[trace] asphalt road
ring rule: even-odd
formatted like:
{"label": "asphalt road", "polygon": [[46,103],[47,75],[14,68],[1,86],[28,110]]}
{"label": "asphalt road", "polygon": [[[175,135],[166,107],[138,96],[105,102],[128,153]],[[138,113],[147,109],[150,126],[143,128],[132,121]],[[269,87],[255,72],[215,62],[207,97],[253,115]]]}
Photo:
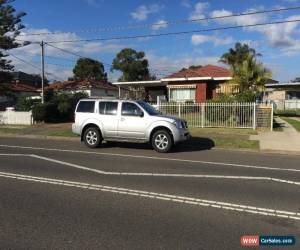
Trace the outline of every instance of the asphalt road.
{"label": "asphalt road", "polygon": [[213,149],[204,151],[199,148],[183,146],[168,154],[159,154],[142,145],[115,144],[92,150],[87,148],[79,142],[8,138],[0,137],[0,249],[231,249],[243,249],[240,244],[240,237],[244,235],[292,235],[296,237],[296,246],[286,249],[300,249],[300,157],[296,156]]}

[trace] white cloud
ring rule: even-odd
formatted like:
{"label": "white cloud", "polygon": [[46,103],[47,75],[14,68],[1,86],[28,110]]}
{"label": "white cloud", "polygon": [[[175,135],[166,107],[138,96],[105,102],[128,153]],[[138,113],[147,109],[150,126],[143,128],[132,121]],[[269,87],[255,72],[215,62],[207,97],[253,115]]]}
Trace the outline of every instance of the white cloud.
{"label": "white cloud", "polygon": [[[71,52],[76,53],[84,57],[98,58],[98,55],[101,59],[101,54],[105,53],[108,54],[114,54],[123,48],[128,46],[119,43],[113,42],[102,42],[98,42],[78,43],[68,43],[52,44],[55,46],[60,48]],[[60,64],[65,64],[67,59],[70,68],[61,67],[57,65],[46,64],[46,70],[50,73],[54,74],[61,79],[66,79],[72,75],[72,64],[74,64],[78,58],[75,56],[46,45],[45,48],[45,55],[48,56],[64,58],[66,60],[59,61]],[[28,40],[34,42],[39,42],[42,40],[46,41],[73,40],[81,39],[83,38],[74,33],[63,33],[54,35],[46,34],[41,35],[37,36],[29,35],[27,34],[34,33],[48,33],[51,31],[47,29],[30,29],[21,33],[21,36],[17,37],[18,40]],[[35,43],[34,43],[27,46],[14,49],[9,51],[14,55],[31,62],[39,60],[41,51],[40,45]],[[23,63],[16,59],[11,57],[12,62],[16,69],[30,73],[39,73],[39,70],[34,68],[28,64]],[[39,67],[40,67],[40,63],[34,63]],[[46,56],[46,63],[48,58]]]}
{"label": "white cloud", "polygon": [[195,34],[191,36],[191,41],[193,45],[199,45],[205,43],[214,43],[215,46],[226,45],[231,44],[235,41],[234,40],[233,38],[228,36],[226,37],[222,37],[220,38],[214,35],[207,35]]}
{"label": "white cloud", "polygon": [[153,14],[159,12],[162,8],[163,10],[163,6],[162,6],[158,4],[153,4],[151,5],[142,5],[138,7],[135,11],[131,12],[131,14],[132,18],[138,21],[142,21],[147,20],[148,16],[151,14]]}
{"label": "white cloud", "polygon": [[151,29],[154,30],[162,29],[167,27],[168,25],[165,20],[160,20],[156,22],[155,21],[155,25],[152,25]]}
{"label": "white cloud", "polygon": [[155,69],[155,71],[160,73],[159,77],[166,76],[171,74],[183,68],[184,67],[186,68],[192,65],[204,65],[209,64],[220,65],[219,61],[219,57],[209,56],[205,56],[201,55],[197,56],[188,54],[183,55],[179,55],[176,57],[159,56],[154,53],[148,52],[147,51],[146,56],[149,61],[149,64],[151,69]]}
{"label": "white cloud", "polygon": [[[300,51],[300,38],[299,40],[300,28],[299,30],[300,22],[294,22],[292,23],[285,23],[281,24],[271,25],[256,27],[249,28],[250,31],[258,32],[262,34],[269,45],[274,48],[279,48],[283,53],[292,55],[293,54],[298,54]],[[300,19],[300,15],[294,15],[296,16],[291,16],[285,19],[286,21]]]}
{"label": "white cloud", "polygon": [[195,4],[193,12],[190,15],[190,19],[194,20],[195,19],[200,19],[205,18],[205,12],[208,7],[209,7],[209,3],[207,2],[199,2]]}

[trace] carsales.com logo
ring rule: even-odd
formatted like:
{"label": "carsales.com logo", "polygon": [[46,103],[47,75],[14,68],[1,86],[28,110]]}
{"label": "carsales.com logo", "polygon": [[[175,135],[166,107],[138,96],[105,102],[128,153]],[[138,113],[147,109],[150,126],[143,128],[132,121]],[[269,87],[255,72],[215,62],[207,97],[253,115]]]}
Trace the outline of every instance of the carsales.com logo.
{"label": "carsales.com logo", "polygon": [[251,235],[247,235],[245,236],[241,236],[240,242],[241,246],[247,247],[264,246],[288,246],[295,245],[296,240],[294,236],[263,236]]}

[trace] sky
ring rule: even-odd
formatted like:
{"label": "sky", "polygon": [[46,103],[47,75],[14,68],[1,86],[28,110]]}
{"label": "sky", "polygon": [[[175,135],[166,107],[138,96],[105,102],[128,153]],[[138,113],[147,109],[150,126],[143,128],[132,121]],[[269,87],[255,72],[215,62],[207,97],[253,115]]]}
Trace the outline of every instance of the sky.
{"label": "sky", "polygon": [[[23,11],[28,13],[22,20],[26,27],[17,39],[38,42],[58,42],[51,44],[57,47],[72,52],[77,55],[72,55],[47,45],[45,47],[45,67],[48,80],[64,80],[72,76],[72,70],[79,56],[92,58],[101,61],[104,65],[110,81],[116,81],[121,73],[110,70],[110,64],[117,53],[124,48],[132,48],[138,51],[144,51],[150,65],[150,71],[160,78],[185,67],[192,65],[200,65],[213,64],[223,66],[219,61],[221,55],[226,52],[237,42],[246,43],[263,55],[258,59],[273,72],[273,78],[282,82],[287,82],[300,75],[300,22],[227,30],[191,33],[180,35],[115,40],[60,43],[59,41],[117,37],[199,30],[230,26],[255,24],[276,21],[300,19],[300,9],[272,13],[194,22],[188,20],[197,19],[248,12],[300,6],[300,0],[257,0],[239,1],[229,0],[225,1],[217,0],[207,1],[185,0],[149,0],[145,1],[131,0],[32,0],[16,0],[13,4],[17,11]],[[39,73],[41,48],[39,44],[35,43],[27,46],[9,51],[12,54],[31,63],[30,64],[11,57],[16,70],[20,70],[30,73]],[[175,22],[181,20],[187,20],[187,22]],[[40,35],[29,35],[38,33],[45,33]],[[51,32],[56,32],[56,34],[44,34]],[[172,21],[168,25],[166,21]]]}

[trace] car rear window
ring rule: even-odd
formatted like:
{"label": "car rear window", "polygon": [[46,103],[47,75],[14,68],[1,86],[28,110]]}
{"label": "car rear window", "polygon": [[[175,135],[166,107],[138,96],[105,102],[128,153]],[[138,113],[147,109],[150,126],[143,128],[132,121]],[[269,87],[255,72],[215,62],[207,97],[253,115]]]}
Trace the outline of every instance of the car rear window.
{"label": "car rear window", "polygon": [[95,101],[80,101],[80,103],[78,105],[76,112],[89,113],[94,113],[95,103]]}
{"label": "car rear window", "polygon": [[116,115],[117,113],[118,106],[118,102],[99,102],[99,113],[103,115]]}

